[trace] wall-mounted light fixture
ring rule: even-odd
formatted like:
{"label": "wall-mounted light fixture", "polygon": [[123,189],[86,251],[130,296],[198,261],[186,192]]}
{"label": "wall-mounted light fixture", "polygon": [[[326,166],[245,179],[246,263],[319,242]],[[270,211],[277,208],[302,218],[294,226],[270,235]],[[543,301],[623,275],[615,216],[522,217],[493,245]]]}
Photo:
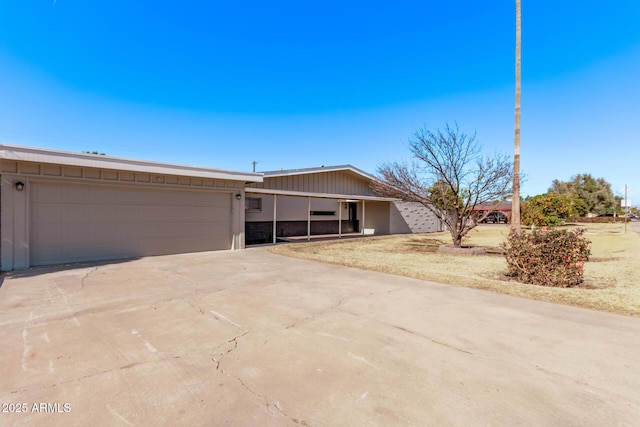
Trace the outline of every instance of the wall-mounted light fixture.
{"label": "wall-mounted light fixture", "polygon": [[235,197],[237,200],[241,200],[242,196],[241,193],[237,193],[235,196]]}
{"label": "wall-mounted light fixture", "polygon": [[25,185],[22,181],[19,181],[15,182],[15,187],[17,191],[23,191],[25,187]]}

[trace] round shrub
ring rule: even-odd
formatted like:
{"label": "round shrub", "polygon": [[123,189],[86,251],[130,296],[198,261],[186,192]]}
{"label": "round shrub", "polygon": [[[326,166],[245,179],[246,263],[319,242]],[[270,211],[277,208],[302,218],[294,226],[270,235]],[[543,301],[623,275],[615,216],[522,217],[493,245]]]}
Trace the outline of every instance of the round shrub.
{"label": "round shrub", "polygon": [[558,287],[569,287],[581,285],[583,279],[584,265],[590,254],[590,241],[583,236],[585,229],[563,230],[556,230],[543,228],[519,235],[513,232],[509,234],[507,242],[502,243],[508,268],[508,275],[523,283],[545,286]]}
{"label": "round shrub", "polygon": [[578,212],[577,205],[580,203],[585,204],[581,200],[566,194],[559,194],[551,192],[549,193],[535,196],[527,199],[522,205],[522,212],[521,219],[523,224],[539,226],[560,226],[570,216]]}

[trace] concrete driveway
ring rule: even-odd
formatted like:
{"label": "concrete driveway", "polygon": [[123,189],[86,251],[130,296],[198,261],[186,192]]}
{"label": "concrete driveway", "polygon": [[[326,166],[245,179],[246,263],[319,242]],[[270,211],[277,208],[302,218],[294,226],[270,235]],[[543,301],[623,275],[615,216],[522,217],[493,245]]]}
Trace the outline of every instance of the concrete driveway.
{"label": "concrete driveway", "polygon": [[640,320],[383,274],[285,258],[256,247],[248,250],[165,256],[109,264],[35,269],[5,275],[0,292],[0,425],[86,426],[90,425],[291,426],[447,426],[458,425],[623,426],[640,424]]}

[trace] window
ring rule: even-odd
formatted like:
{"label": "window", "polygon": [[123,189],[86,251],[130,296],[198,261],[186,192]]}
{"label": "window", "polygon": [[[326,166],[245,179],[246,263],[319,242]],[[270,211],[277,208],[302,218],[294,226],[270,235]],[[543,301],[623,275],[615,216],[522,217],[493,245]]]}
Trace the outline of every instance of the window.
{"label": "window", "polygon": [[245,211],[248,212],[261,212],[262,210],[262,198],[245,197]]}
{"label": "window", "polygon": [[336,214],[335,211],[312,211],[309,213],[313,216],[333,216]]}

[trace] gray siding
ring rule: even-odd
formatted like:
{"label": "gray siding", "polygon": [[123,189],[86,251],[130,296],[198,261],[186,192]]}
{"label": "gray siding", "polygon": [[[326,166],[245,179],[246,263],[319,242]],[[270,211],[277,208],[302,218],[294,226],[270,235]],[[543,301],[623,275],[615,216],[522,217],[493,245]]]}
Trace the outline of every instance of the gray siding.
{"label": "gray siding", "polygon": [[419,203],[413,202],[393,202],[391,205],[390,219],[391,227],[390,234],[398,234],[421,233],[436,232],[443,231],[441,223],[431,211]]}
{"label": "gray siding", "polygon": [[248,187],[278,190],[334,194],[373,196],[377,195],[369,188],[369,180],[363,178],[347,171],[332,171],[326,172],[273,177],[264,177],[264,182],[251,184]]}

